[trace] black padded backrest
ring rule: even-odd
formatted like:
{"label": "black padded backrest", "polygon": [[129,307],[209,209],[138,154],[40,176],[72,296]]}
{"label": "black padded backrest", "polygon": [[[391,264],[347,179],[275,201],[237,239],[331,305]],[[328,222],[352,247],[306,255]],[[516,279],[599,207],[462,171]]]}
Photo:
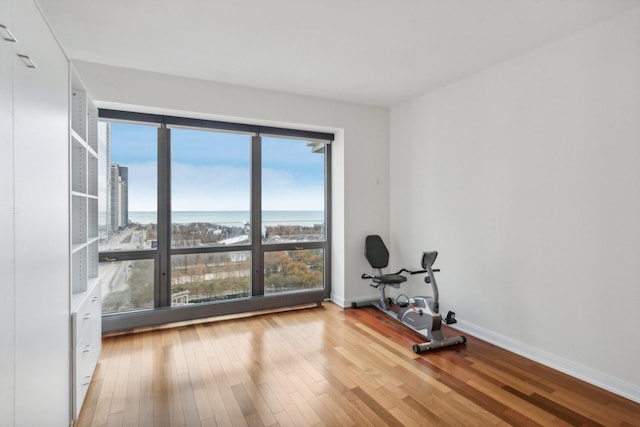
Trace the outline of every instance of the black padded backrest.
{"label": "black padded backrest", "polygon": [[437,251],[433,251],[431,252],[423,252],[423,255],[421,263],[422,264],[422,268],[426,270],[427,266],[432,267],[437,257],[438,253]]}
{"label": "black padded backrest", "polygon": [[365,244],[365,256],[371,267],[381,269],[387,267],[389,260],[389,253],[383,241],[379,235],[370,235],[366,237]]}

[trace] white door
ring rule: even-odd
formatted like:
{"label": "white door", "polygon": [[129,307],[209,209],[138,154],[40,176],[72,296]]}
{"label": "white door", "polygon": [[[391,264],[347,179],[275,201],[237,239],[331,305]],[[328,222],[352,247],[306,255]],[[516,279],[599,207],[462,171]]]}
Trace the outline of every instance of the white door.
{"label": "white door", "polygon": [[33,0],[18,0],[13,2],[13,15],[15,31],[20,34],[16,52],[26,57],[14,57],[15,258],[15,425],[44,426],[57,426],[70,425],[70,321],[69,298],[69,174],[68,129],[69,85],[68,62],[43,19]]}
{"label": "white door", "polygon": [[0,1],[0,40],[0,99],[0,158],[2,162],[0,169],[0,271],[2,275],[0,283],[0,352],[0,425],[10,425],[13,415],[14,399],[13,395],[14,379],[14,275],[13,267],[14,261],[14,245],[13,230],[14,226],[13,207],[14,174],[13,159],[13,62],[15,42],[10,41],[13,28],[11,5],[10,1]]}

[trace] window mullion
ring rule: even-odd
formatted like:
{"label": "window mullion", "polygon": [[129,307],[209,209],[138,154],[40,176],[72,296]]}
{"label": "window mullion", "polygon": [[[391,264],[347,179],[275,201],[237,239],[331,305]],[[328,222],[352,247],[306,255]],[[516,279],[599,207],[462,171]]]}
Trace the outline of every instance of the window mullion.
{"label": "window mullion", "polygon": [[171,305],[171,268],[170,257],[171,235],[171,148],[170,144],[171,138],[171,131],[163,125],[162,127],[158,128],[158,194],[157,198],[158,204],[158,216],[157,243],[159,259],[159,276],[156,282],[156,291],[155,295],[156,307],[166,307]]}
{"label": "window mullion", "polygon": [[325,189],[324,193],[325,199],[324,205],[325,209],[324,225],[325,231],[325,243],[326,243],[324,268],[325,294],[327,298],[330,296],[332,287],[331,276],[332,267],[331,269],[332,233],[332,221],[331,217],[332,209],[332,203],[331,199],[332,195],[332,186],[331,151],[332,149],[331,144],[327,144],[325,148]]}
{"label": "window mullion", "polygon": [[252,137],[251,161],[251,226],[252,258],[252,296],[264,295],[263,261],[262,244],[262,161],[261,138],[259,134]]}

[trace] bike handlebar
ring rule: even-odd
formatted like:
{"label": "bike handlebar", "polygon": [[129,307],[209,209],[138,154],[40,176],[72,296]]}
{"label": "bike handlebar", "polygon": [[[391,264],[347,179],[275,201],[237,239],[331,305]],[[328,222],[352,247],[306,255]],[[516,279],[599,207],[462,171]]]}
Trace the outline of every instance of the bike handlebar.
{"label": "bike handlebar", "polygon": [[[404,272],[406,272],[412,275],[419,274],[427,273],[427,270],[416,270],[414,271],[403,268],[397,272],[392,274],[400,274]],[[363,273],[361,276],[362,279],[373,279],[377,277],[371,273],[366,272],[368,273]],[[432,269],[433,272],[438,272],[441,270],[437,269]]]}
{"label": "bike handlebar", "polygon": [[[423,270],[425,269],[416,271],[412,271],[404,270],[407,271],[411,274],[419,274],[426,273],[429,271],[428,270]],[[438,272],[441,270],[439,269],[432,269],[433,272]]]}

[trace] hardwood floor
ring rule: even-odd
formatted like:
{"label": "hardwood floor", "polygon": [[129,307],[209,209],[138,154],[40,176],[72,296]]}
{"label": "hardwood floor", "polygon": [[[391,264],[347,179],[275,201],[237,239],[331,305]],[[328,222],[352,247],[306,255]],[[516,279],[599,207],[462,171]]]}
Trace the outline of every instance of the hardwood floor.
{"label": "hardwood floor", "polygon": [[436,426],[575,425],[640,426],[640,405],[471,337],[465,345],[420,355],[412,353],[411,345],[421,340],[409,330],[373,308],[343,309],[326,302],[322,307],[269,314],[246,318],[212,322],[103,338],[103,351],[77,426],[265,426],[346,425]]}

